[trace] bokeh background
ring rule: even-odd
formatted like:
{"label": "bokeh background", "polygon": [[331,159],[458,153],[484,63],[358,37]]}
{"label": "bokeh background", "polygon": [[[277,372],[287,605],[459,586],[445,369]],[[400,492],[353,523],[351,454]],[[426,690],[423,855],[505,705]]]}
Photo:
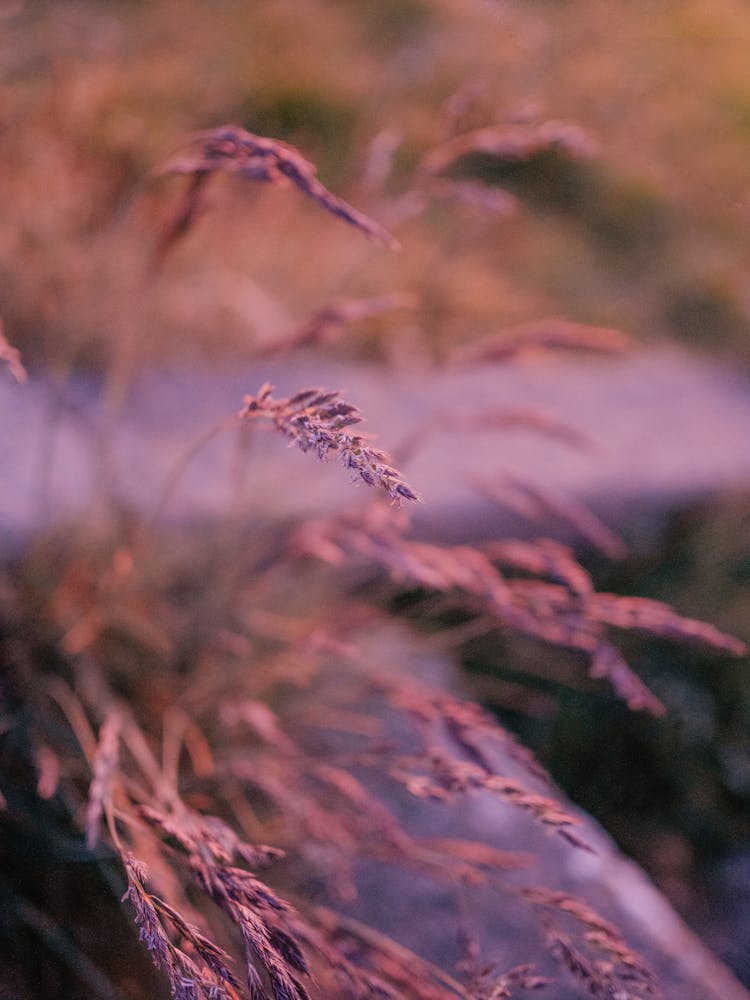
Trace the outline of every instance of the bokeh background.
{"label": "bokeh background", "polygon": [[[275,190],[220,190],[212,216],[184,243],[159,285],[158,317],[147,338],[149,354],[231,354],[338,295],[371,293],[404,285],[421,296],[422,312],[407,324],[412,338],[436,351],[447,342],[550,314],[626,329],[647,340],[673,335],[712,351],[746,352],[748,205],[746,161],[750,136],[750,84],[746,56],[750,30],[745,5],[730,2],[644,3],[383,1],[367,2],[156,3],[3,3],[0,102],[4,209],[0,232],[3,310],[7,326],[32,358],[63,352],[94,362],[109,351],[115,327],[135,307],[126,294],[144,260],[143,230],[174,192],[174,184],[142,188],[144,175],[195,130],[229,122],[297,144],[319,167],[321,180],[392,226],[406,248],[398,257],[371,252],[350,232],[330,221],[323,226],[314,209]],[[414,194],[416,167],[427,151],[455,131],[499,123],[551,120],[572,121],[589,131],[599,155],[579,162],[544,151],[525,162],[493,164],[493,179],[524,200],[509,216],[433,197],[422,207]],[[241,198],[243,226],[234,225]]]}

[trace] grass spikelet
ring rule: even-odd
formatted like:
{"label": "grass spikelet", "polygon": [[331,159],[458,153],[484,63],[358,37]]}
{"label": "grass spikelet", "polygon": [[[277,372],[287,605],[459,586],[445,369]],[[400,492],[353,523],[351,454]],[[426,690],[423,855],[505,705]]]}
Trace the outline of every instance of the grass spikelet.
{"label": "grass spikelet", "polygon": [[620,559],[626,554],[624,543],[588,506],[557,489],[549,489],[519,477],[506,474],[501,480],[481,483],[479,488],[483,494],[509,507],[529,519],[538,520],[553,518],[574,529],[575,533],[609,559]]}
{"label": "grass spikelet", "polygon": [[391,772],[414,797],[430,799],[439,802],[450,802],[458,795],[481,791],[486,792],[530,814],[535,820],[555,833],[572,846],[589,852],[591,848],[573,831],[580,821],[566,810],[555,799],[532,792],[519,782],[473,763],[451,758],[434,751],[412,758],[404,758],[396,762]]}
{"label": "grass spikelet", "polygon": [[319,906],[316,910],[317,920],[326,937],[334,947],[341,955],[352,950],[346,943],[355,943],[372,970],[352,968],[351,963],[341,964],[342,978],[353,991],[357,1000],[387,1000],[391,998],[410,997],[418,1000],[470,1000],[470,996],[460,983],[444,970],[415,954],[380,932],[351,918]]}
{"label": "grass spikelet", "polygon": [[537,975],[533,965],[527,964],[514,967],[499,975],[494,966],[482,971],[474,984],[474,992],[475,1000],[499,1000],[517,995],[513,992],[517,989],[524,991],[532,991],[544,988],[552,983],[551,979]]}
{"label": "grass spikelet", "polygon": [[451,737],[471,757],[487,770],[493,770],[480,747],[500,746],[504,754],[536,779],[551,786],[551,778],[539,762],[529,750],[518,743],[508,731],[500,726],[495,718],[477,704],[461,700],[443,692],[438,692],[413,682],[401,682],[380,685],[390,704],[403,711],[407,711],[417,723],[424,739],[425,735],[424,724],[448,727]]}
{"label": "grass spikelet", "polygon": [[309,969],[300,945],[288,930],[278,926],[278,919],[290,908],[266,886],[249,873],[241,869],[213,864],[196,856],[191,861],[196,882],[239,928],[245,948],[248,986],[251,997],[264,998],[271,1000],[306,1000],[307,992],[296,974],[307,974]]}
{"label": "grass spikelet", "polygon": [[571,926],[574,937],[566,933],[554,921],[548,928],[548,942],[553,953],[588,990],[594,996],[603,998],[620,997],[636,1000],[659,995],[654,974],[638,953],[627,944],[619,931],[584,902],[564,892],[540,888],[523,890],[522,896],[534,906],[544,909],[558,917],[563,917]]}
{"label": "grass spikelet", "polygon": [[656,717],[665,715],[665,707],[628,665],[619,651],[611,643],[601,642],[593,652],[590,659],[589,674],[592,678],[605,678],[623,701],[634,711],[645,711]]}
{"label": "grass spikelet", "polygon": [[506,363],[530,352],[541,350],[589,351],[597,353],[614,354],[622,353],[632,347],[632,340],[628,335],[616,329],[592,326],[559,319],[546,319],[503,330],[484,339],[462,351],[455,360],[467,364],[477,364],[485,362]]}
{"label": "grass spikelet", "polygon": [[208,855],[217,863],[228,863],[238,858],[253,866],[265,865],[283,856],[283,851],[263,845],[252,845],[245,842],[225,823],[217,817],[199,814],[187,808],[178,801],[169,813],[143,803],[138,810],[139,816],[151,827],[180,846],[188,856],[201,854]]}
{"label": "grass spikelet", "polygon": [[250,180],[278,185],[293,185],[322,208],[356,228],[374,241],[392,249],[399,248],[398,241],[379,224],[328,190],[317,177],[315,165],[303,157],[296,148],[282,141],[253,134],[236,125],[226,125],[196,134],[186,152],[175,155],[151,173],[154,179],[173,174],[186,175],[192,178],[178,213],[162,237],[159,250],[162,255],[189,229],[202,204],[207,180],[215,173],[228,173]]}
{"label": "grass spikelet", "polygon": [[566,546],[552,539],[539,539],[533,542],[525,542],[513,540],[492,542],[485,547],[486,553],[495,561],[503,565],[527,572],[537,577],[546,577],[554,581],[565,584],[573,594],[584,596],[593,592],[593,584],[589,575],[575,558],[573,552]]}
{"label": "grass spikelet", "polygon": [[[128,888],[123,898],[133,906],[140,937],[150,952],[155,965],[166,973],[174,1000],[236,1000],[235,988],[239,983],[229,968],[231,957],[186,921],[171,907],[145,889],[147,874],[145,867],[131,854],[125,853],[122,858],[128,881]],[[165,915],[182,939],[190,944],[193,952],[191,956],[172,942],[161,917]]]}
{"label": "grass spikelet", "polygon": [[[363,557],[383,567],[394,580],[438,592],[453,593],[469,607],[505,627],[552,645],[579,651],[589,659],[592,677],[606,677],[631,707],[661,715],[664,708],[608,642],[607,628],[612,626],[681,641],[695,642],[732,655],[744,655],[746,644],[708,624],[683,617],[663,602],[594,592],[584,570],[576,564],[571,552],[556,543],[491,543],[482,550],[471,546],[444,546],[408,540],[396,520],[365,512],[361,515],[309,522],[295,540],[297,552],[340,563],[348,556]],[[534,576],[530,578],[502,575],[492,558],[508,566],[563,581],[553,584]]]}
{"label": "grass spikelet", "polygon": [[363,436],[349,433],[348,428],[361,422],[362,418],[356,407],[341,400],[338,392],[321,389],[302,390],[290,398],[274,399],[271,385],[265,384],[256,396],[247,396],[240,417],[244,419],[263,417],[271,420],[279,431],[304,452],[312,451],[323,461],[330,452],[337,452],[345,468],[352,471],[365,484],[382,488],[393,501],[411,500],[418,501],[422,498],[401,479],[400,473],[390,465],[390,459],[387,454],[370,446]]}
{"label": "grass spikelet", "polygon": [[589,158],[596,153],[597,146],[592,136],[578,125],[558,120],[550,120],[539,123],[502,124],[484,127],[457,135],[431,150],[422,160],[421,169],[428,174],[439,174],[453,165],[456,161],[469,154],[481,154],[504,160],[524,160],[544,151],[556,151],[574,158]]}
{"label": "grass spikelet", "polygon": [[699,644],[737,656],[747,655],[748,647],[744,642],[721,631],[708,623],[681,616],[665,603],[651,599],[635,597],[623,597],[615,594],[599,593],[592,597],[592,611],[597,620],[619,628],[644,632],[655,636]]}

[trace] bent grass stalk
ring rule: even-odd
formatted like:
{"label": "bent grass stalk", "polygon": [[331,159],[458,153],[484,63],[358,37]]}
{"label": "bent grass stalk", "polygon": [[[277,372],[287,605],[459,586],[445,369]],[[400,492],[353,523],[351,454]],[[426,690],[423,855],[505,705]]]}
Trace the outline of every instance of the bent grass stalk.
{"label": "bent grass stalk", "polygon": [[348,428],[361,422],[363,418],[355,406],[340,399],[339,392],[320,389],[305,389],[289,398],[275,399],[272,395],[272,386],[266,383],[256,396],[247,396],[240,417],[249,420],[263,418],[271,420],[276,428],[303,452],[313,451],[320,460],[325,460],[330,452],[337,452],[343,465],[365,484],[383,489],[394,502],[398,503],[404,500],[421,501],[421,496],[403,480],[399,471],[391,466],[389,456],[384,452],[369,445],[363,436],[349,433]]}

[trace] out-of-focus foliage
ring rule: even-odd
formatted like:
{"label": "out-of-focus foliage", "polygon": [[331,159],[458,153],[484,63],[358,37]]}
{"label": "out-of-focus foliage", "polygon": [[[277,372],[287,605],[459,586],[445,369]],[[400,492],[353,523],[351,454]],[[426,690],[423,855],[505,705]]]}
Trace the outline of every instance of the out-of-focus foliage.
{"label": "out-of-focus foliage", "polygon": [[[102,362],[116,341],[138,359],[237,355],[248,343],[272,337],[339,295],[370,295],[400,287],[421,294],[422,307],[414,316],[373,324],[363,340],[379,352],[440,351],[445,344],[545,315],[620,326],[650,339],[668,333],[746,353],[748,209],[746,165],[750,151],[750,11],[728,0],[681,3],[577,3],[393,0],[376,4],[318,0],[202,3],[147,3],[5,3],[0,11],[4,43],[0,57],[0,171],[4,201],[0,225],[0,294],[9,337],[34,358]],[[216,187],[214,203],[156,284],[147,282],[153,229],[168,213],[176,183],[141,186],[144,174],[182,142],[186,132],[227,122],[293,142],[320,167],[321,179],[396,231],[405,248],[397,258],[380,253],[285,192]],[[599,144],[599,158],[581,163],[543,152],[524,162],[503,162],[479,173],[523,196],[522,207],[509,217],[414,191],[414,169],[426,152],[454,132],[499,123],[550,119],[573,120],[589,130]]]}
{"label": "out-of-focus foliage", "polygon": [[[691,923],[714,931],[713,944],[746,977],[747,963],[742,950],[738,895],[722,918],[728,923],[721,936],[714,924],[727,903],[728,886],[717,877],[726,856],[744,859],[743,847],[750,837],[750,693],[747,658],[708,661],[702,654],[661,641],[623,640],[629,659],[666,705],[666,716],[657,721],[623,711],[621,705],[576,680],[574,660],[549,656],[539,646],[494,635],[468,641],[462,654],[478,695],[496,706],[502,720],[519,732],[571,796],[599,818],[627,852],[639,860]],[[654,551],[626,559],[595,574],[600,587],[674,602],[687,613],[698,611],[739,637],[749,637],[750,512],[746,493],[689,507],[673,515]]]}

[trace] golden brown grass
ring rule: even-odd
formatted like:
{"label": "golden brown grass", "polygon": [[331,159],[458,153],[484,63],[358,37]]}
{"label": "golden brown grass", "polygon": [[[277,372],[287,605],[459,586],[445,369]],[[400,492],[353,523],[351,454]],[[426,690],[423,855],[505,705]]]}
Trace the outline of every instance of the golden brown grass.
{"label": "golden brown grass", "polygon": [[[655,992],[652,975],[616,929],[580,900],[545,887],[518,893],[505,879],[535,860],[512,851],[449,837],[420,838],[407,832],[358,771],[375,769],[414,796],[448,804],[483,794],[520,810],[574,849],[588,849],[573,817],[529,755],[479,707],[399,677],[374,677],[357,655],[357,642],[382,612],[366,590],[352,596],[352,569],[388,576],[399,586],[438,594],[487,628],[508,630],[583,654],[590,677],[606,680],[631,709],[660,714],[664,708],[613,644],[618,630],[639,631],[741,655],[742,643],[657,601],[599,592],[571,550],[549,539],[455,547],[411,538],[405,511],[377,503],[356,509],[346,515],[294,525],[286,536],[259,524],[251,544],[234,534],[202,569],[184,573],[149,561],[156,536],[123,531],[97,551],[66,551],[43,567],[20,568],[1,610],[11,724],[21,735],[8,769],[65,809],[67,823],[106,859],[147,948],[176,999],[345,997],[496,998],[549,984],[521,954],[509,969],[484,962],[472,947],[455,977],[332,908],[357,894],[356,864],[364,857],[402,864],[446,882],[456,892],[487,885],[506,893],[507,905],[539,910],[547,949],[593,996],[647,997]],[[422,166],[413,180],[399,161],[393,135],[360,173],[372,217],[328,189],[296,146],[231,125],[198,133],[189,148],[155,172],[187,176],[187,186],[160,238],[153,235],[169,212],[152,190],[130,202],[139,170],[129,160],[113,178],[112,157],[161,146],[167,137],[141,134],[129,145],[124,109],[133,90],[160,79],[154,63],[122,79],[105,74],[92,54],[93,66],[78,66],[58,94],[23,86],[31,113],[18,118],[2,149],[32,163],[27,179],[11,170],[19,200],[2,244],[19,255],[21,282],[11,301],[14,328],[43,319],[49,358],[70,360],[80,346],[76,336],[54,337],[86,316],[86,289],[98,287],[87,323],[95,328],[105,312],[116,333],[145,344],[153,327],[146,321],[171,302],[173,322],[192,302],[210,348],[232,323],[205,323],[221,301],[211,278],[231,271],[229,302],[242,302],[234,334],[257,324],[274,354],[320,343],[332,329],[416,305],[425,323],[437,315],[445,341],[460,324],[472,336],[490,327],[507,331],[474,349],[474,360],[507,360],[536,347],[621,350],[627,339],[612,329],[556,320],[519,327],[541,295],[513,278],[532,259],[539,265],[539,221],[527,220],[515,243],[495,228],[501,218],[521,215],[520,202],[501,188],[435,177],[469,154],[483,153],[506,165],[553,153],[576,161],[592,154],[588,131],[531,113],[491,125],[485,89],[442,86],[442,114],[416,114],[416,104],[384,109],[410,136],[402,158]],[[349,430],[362,418],[336,391],[308,389],[278,400],[265,385],[233,422],[266,420],[303,451],[338,456],[352,475],[395,501],[420,499],[386,455]],[[359,263],[344,226],[319,241],[323,220],[275,187],[295,186],[312,203],[389,248],[396,241],[376,218],[394,219],[410,248],[406,265],[376,261],[359,289],[339,279],[342,258]],[[446,426],[532,425],[581,444],[549,415],[501,411],[446,417]],[[526,500],[569,520],[612,555],[618,541],[581,508],[527,488]],[[459,23],[443,85],[466,38],[494,59],[506,43],[480,40],[487,18],[472,15]],[[360,40],[346,74],[360,95],[379,75],[381,67]],[[100,151],[78,154],[79,136],[101,136],[99,117],[113,105],[120,109]],[[330,11],[320,31],[327,44],[340,39],[350,22]],[[383,716],[406,719],[404,746],[383,738]],[[510,12],[512,35],[538,45],[523,12]],[[0,357],[19,381],[24,375],[18,353],[2,338]],[[311,558],[335,566],[341,580],[322,589]],[[502,773],[491,750],[499,749],[528,779]],[[228,99],[210,88],[200,114],[206,117]],[[413,90],[413,81],[394,59],[395,89]],[[209,24],[196,7],[185,16],[186,31]],[[206,269],[208,293],[187,294],[196,275]],[[265,195],[238,189],[236,179],[264,182]],[[283,10],[271,16],[267,33],[289,28]],[[420,294],[390,292],[397,274]],[[53,143],[47,140],[59,105],[65,116]],[[142,271],[154,243],[161,268]],[[248,267],[259,277],[248,306]],[[497,280],[498,260],[510,265],[506,283]],[[39,198],[38,177],[50,180],[46,201]],[[256,26],[253,14],[234,11],[243,25]],[[348,185],[356,191],[357,170],[349,163]],[[480,208],[472,224],[460,213]],[[450,3],[436,15],[450,21]]]}

